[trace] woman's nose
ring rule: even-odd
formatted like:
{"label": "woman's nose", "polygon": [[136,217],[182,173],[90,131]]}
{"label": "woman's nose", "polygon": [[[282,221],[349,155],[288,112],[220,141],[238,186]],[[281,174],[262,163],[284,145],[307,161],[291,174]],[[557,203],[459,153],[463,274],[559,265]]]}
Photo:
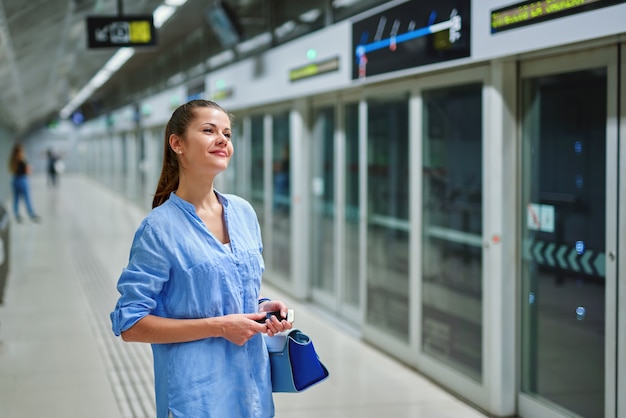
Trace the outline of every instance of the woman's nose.
{"label": "woman's nose", "polygon": [[220,134],[218,140],[218,144],[222,145],[227,143],[230,140],[224,134]]}

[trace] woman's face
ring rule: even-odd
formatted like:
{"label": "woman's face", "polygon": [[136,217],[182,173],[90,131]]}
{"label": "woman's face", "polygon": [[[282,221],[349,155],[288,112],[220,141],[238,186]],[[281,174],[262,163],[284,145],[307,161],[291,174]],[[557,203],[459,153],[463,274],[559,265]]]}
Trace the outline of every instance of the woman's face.
{"label": "woman's face", "polygon": [[180,142],[178,148],[173,147],[175,152],[182,151],[179,155],[183,167],[192,173],[200,175],[215,175],[225,170],[233,153],[233,146],[231,140],[231,125],[229,117],[222,110],[205,107],[199,107],[194,109],[195,118],[190,123],[185,134],[185,140]]}

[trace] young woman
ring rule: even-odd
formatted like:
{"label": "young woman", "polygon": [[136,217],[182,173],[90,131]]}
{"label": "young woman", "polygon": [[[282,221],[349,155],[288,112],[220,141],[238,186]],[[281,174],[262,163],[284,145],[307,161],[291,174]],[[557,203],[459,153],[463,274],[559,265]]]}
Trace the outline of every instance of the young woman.
{"label": "young woman", "polygon": [[155,386],[158,418],[174,417],[265,418],[274,416],[269,360],[262,334],[272,335],[291,328],[291,323],[276,318],[266,319],[265,311],[280,311],[285,318],[288,310],[284,303],[258,297],[264,268],[260,230],[256,215],[250,204],[240,197],[218,193],[213,187],[213,178],[226,169],[233,153],[230,117],[217,103],[204,100],[194,100],[176,109],[166,127],[162,171],[153,202],[153,209],[136,231],[130,253],[129,262],[118,280],[119,299],[111,316],[113,332],[127,341],[152,343],[154,358]]}
{"label": "young woman", "polygon": [[13,202],[13,207],[15,219],[20,223],[22,219],[19,213],[19,201],[23,200],[26,206],[27,212],[32,221],[38,222],[40,218],[35,212],[31,201],[29,179],[30,171],[30,167],[27,160],[25,150],[21,144],[16,144],[13,148],[9,161],[9,169],[13,176],[12,180]]}

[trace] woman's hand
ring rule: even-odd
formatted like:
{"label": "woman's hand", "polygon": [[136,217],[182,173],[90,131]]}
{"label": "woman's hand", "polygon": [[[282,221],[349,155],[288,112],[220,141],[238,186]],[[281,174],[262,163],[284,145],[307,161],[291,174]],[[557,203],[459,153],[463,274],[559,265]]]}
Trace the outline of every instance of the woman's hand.
{"label": "woman's hand", "polygon": [[222,337],[235,344],[241,346],[247,342],[251,338],[258,333],[267,333],[267,328],[266,324],[255,322],[264,316],[258,313],[253,314],[232,314],[219,317],[222,321]]}
{"label": "woman's hand", "polygon": [[[284,319],[280,320],[275,316],[273,316],[265,321],[265,325],[267,328],[267,334],[271,337],[278,333],[282,332],[286,330],[292,329],[292,324]],[[259,307],[260,312],[267,312],[280,311],[282,319],[287,317],[287,306],[283,302],[279,301],[272,300],[268,300],[260,304]]]}

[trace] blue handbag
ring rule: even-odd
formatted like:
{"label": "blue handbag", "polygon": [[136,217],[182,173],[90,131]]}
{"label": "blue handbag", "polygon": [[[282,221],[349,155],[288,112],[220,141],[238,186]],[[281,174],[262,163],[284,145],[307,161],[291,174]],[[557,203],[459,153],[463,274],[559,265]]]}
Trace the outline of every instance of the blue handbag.
{"label": "blue handbag", "polygon": [[274,392],[300,392],[328,378],[329,372],[319,358],[311,340],[308,336],[296,328],[286,333],[279,334],[272,337],[264,336],[270,359],[272,386]]}

